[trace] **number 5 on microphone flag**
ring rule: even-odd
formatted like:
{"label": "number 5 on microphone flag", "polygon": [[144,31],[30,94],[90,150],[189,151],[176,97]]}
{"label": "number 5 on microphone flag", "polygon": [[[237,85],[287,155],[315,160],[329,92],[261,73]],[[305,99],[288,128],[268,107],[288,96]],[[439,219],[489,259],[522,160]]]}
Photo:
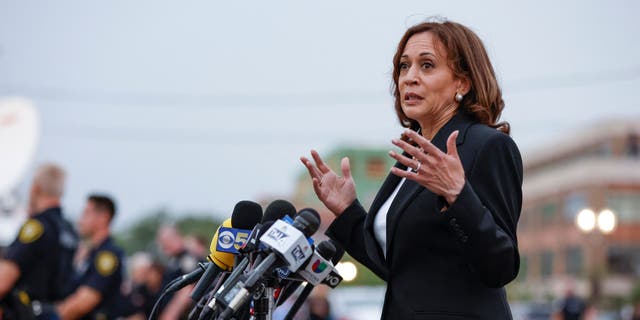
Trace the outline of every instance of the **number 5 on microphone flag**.
{"label": "number 5 on microphone flag", "polygon": [[216,250],[219,252],[225,252],[234,254],[238,254],[240,252],[238,250],[243,247],[246,243],[251,230],[247,230],[234,228],[220,227],[218,235],[218,240],[216,246]]}

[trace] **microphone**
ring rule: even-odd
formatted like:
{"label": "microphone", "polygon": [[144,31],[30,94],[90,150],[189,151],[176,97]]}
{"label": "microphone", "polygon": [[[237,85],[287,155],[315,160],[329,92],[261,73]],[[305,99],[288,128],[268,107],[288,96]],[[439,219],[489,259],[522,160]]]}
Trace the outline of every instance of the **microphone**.
{"label": "microphone", "polygon": [[185,274],[171,281],[167,286],[168,287],[164,290],[168,293],[175,292],[192,283],[199,279],[205,271],[210,263],[198,263],[199,268],[187,274]]}
{"label": "microphone", "polygon": [[247,276],[246,281],[239,281],[233,289],[229,291],[228,295],[221,297],[220,302],[227,307],[220,316],[220,319],[227,319],[239,310],[249,299],[259,280],[261,280],[266,273],[278,266],[286,266],[290,271],[294,272],[308,260],[312,255],[312,250],[307,238],[317,231],[320,223],[316,216],[309,212],[302,212],[294,219],[292,226],[281,220],[275,221],[271,227],[260,237],[260,241],[268,247],[270,252],[266,258]]}
{"label": "microphone", "polygon": [[[289,202],[285,200],[275,200],[269,204],[265,210],[260,223],[256,224],[242,247],[238,249],[239,253],[247,256],[242,260],[223,284],[219,287],[214,295],[209,301],[201,313],[199,319],[208,319],[213,312],[218,301],[228,294],[230,290],[234,288],[247,268],[251,259],[251,254],[260,250],[260,237],[272,226],[274,222],[287,216],[292,218],[296,213],[295,207]],[[255,261],[255,265],[262,261],[263,255],[258,255]]]}
{"label": "microphone", "polygon": [[[251,229],[262,219],[262,209],[258,203],[244,200],[237,203],[234,208],[231,218],[224,221],[213,236],[210,246],[210,253],[208,258],[212,263],[208,264],[206,269],[191,293],[191,299],[196,302],[201,299],[212,280],[221,272],[233,269],[235,254],[218,250],[221,241],[223,242],[222,246],[235,245],[236,239],[231,239],[234,233],[225,231],[219,232],[224,228]],[[219,236],[224,232],[226,232],[224,237]]]}
{"label": "microphone", "polygon": [[[345,251],[332,240],[328,241],[324,241],[319,244],[316,251],[322,259],[314,257],[310,259],[308,265],[311,265],[311,271],[313,274],[317,273],[322,274],[325,272],[325,268],[329,269],[323,260],[331,258],[331,269],[333,269],[333,264],[337,263],[342,257]],[[284,318],[284,320],[291,320],[293,318],[316,285],[328,279],[329,283],[336,282],[332,279],[339,279],[331,274],[331,270],[323,276],[319,275],[316,278],[315,276],[303,277],[308,281],[300,295],[297,298]],[[294,290],[289,292],[289,295],[293,293],[297,288],[296,286]],[[303,271],[307,271],[306,267]],[[339,282],[335,284],[337,286]]]}
{"label": "microphone", "polygon": [[261,223],[256,224],[249,236],[247,241],[243,247],[238,250],[242,253],[252,252],[258,249],[259,243],[259,238],[266,229],[265,224],[269,222],[272,223],[287,216],[293,218],[296,211],[294,206],[289,202],[285,200],[275,200],[266,207]]}
{"label": "microphone", "polygon": [[262,223],[269,221],[273,221],[281,219],[286,215],[293,219],[296,215],[296,210],[294,206],[288,201],[279,199],[280,200],[276,200],[269,204],[265,210],[265,212]]}
{"label": "microphone", "polygon": [[[315,249],[313,257],[307,262],[304,269],[300,269],[294,276],[298,276],[300,278],[288,278],[289,284],[281,292],[277,304],[279,305],[285,301],[302,285],[301,281],[305,281],[314,285],[320,284],[323,280],[327,279],[332,272],[337,273],[333,270],[333,266],[341,259],[344,254],[344,250],[336,243],[332,240],[328,240],[320,243]],[[331,281],[326,281],[329,283],[335,283],[334,288],[337,284],[333,278],[330,278]],[[329,265],[328,259],[332,259]]]}

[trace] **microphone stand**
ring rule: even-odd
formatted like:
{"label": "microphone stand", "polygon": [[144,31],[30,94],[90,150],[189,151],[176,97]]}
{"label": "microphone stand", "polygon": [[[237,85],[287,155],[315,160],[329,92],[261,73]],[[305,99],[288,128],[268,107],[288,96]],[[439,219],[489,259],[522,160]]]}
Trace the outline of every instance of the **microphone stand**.
{"label": "microphone stand", "polygon": [[301,293],[299,297],[297,298],[292,306],[284,318],[284,320],[292,320],[310,294],[314,287],[314,286],[308,283],[307,283]]}
{"label": "microphone stand", "polygon": [[272,320],[272,314],[274,306],[274,287],[276,282],[274,277],[269,277],[263,282],[261,290],[259,290],[259,294],[255,294],[254,305],[254,320]]}

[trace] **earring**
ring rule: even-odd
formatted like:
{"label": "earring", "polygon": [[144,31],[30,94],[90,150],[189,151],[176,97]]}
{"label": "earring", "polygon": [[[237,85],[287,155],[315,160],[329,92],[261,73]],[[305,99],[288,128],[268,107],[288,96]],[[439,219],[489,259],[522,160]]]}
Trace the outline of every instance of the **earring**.
{"label": "earring", "polygon": [[462,101],[464,96],[461,94],[457,92],[456,93],[455,98],[456,102],[460,102]]}

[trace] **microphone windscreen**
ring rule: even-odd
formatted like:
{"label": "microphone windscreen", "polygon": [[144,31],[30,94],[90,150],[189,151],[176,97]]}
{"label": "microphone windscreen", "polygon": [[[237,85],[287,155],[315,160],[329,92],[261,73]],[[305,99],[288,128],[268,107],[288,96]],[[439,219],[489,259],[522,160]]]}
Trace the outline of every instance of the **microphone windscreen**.
{"label": "microphone windscreen", "polygon": [[266,207],[265,212],[262,220],[262,224],[268,221],[275,221],[281,219],[286,215],[292,218],[296,215],[296,210],[294,206],[289,202],[285,200],[275,200]]}
{"label": "microphone windscreen", "polygon": [[336,252],[336,247],[329,241],[322,241],[316,246],[316,250],[319,255],[326,259],[332,259],[334,256]]}
{"label": "microphone windscreen", "polygon": [[311,208],[306,208],[302,209],[296,214],[299,215],[303,212],[307,212],[315,216],[315,218],[319,221],[321,221],[320,215],[319,214],[315,209]]}
{"label": "microphone windscreen", "polygon": [[237,203],[234,208],[231,219],[231,223],[233,228],[248,230],[252,229],[256,224],[260,222],[263,217],[262,214],[262,208],[259,204],[252,201],[244,200]]}
{"label": "microphone windscreen", "polygon": [[303,209],[298,215],[294,221],[294,226],[304,233],[306,237],[309,237],[315,233],[319,227],[320,223],[319,215],[312,209]]}
{"label": "microphone windscreen", "polygon": [[331,259],[331,261],[334,265],[338,263],[342,258],[344,255],[345,251],[343,247],[335,241],[332,239],[328,240],[334,245],[334,247],[336,250]]}

